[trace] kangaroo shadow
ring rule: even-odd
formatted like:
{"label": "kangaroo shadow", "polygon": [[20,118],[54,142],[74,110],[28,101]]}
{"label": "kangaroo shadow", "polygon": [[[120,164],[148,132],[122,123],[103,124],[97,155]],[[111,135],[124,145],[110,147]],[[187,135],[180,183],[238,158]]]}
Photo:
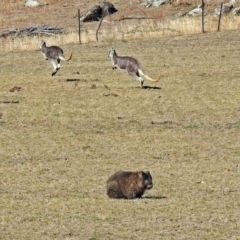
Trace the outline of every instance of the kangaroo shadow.
{"label": "kangaroo shadow", "polygon": [[152,199],[157,200],[161,199],[165,199],[168,197],[162,196],[146,196],[141,198],[146,199]]}
{"label": "kangaroo shadow", "polygon": [[159,90],[161,89],[161,87],[151,86],[146,86],[146,85],[142,87],[142,89],[146,89]]}
{"label": "kangaroo shadow", "polygon": [[74,78],[70,79],[66,79],[67,82],[76,82],[80,81],[80,79]]}

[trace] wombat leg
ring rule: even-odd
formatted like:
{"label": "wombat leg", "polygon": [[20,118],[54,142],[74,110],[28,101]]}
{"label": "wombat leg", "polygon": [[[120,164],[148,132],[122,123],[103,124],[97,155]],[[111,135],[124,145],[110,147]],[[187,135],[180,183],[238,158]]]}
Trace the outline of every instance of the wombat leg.
{"label": "wombat leg", "polygon": [[142,198],[143,193],[138,193],[137,195],[136,193],[136,198]]}
{"label": "wombat leg", "polygon": [[135,199],[137,197],[135,192],[131,192],[127,194],[126,197],[128,199]]}
{"label": "wombat leg", "polygon": [[111,198],[123,198],[123,197],[119,189],[118,188],[118,184],[115,182],[110,182],[112,183],[108,183],[107,186],[107,195]]}
{"label": "wombat leg", "polygon": [[124,198],[124,196],[118,191],[116,191],[111,189],[107,191],[107,195],[111,198],[116,198],[114,199],[120,198]]}

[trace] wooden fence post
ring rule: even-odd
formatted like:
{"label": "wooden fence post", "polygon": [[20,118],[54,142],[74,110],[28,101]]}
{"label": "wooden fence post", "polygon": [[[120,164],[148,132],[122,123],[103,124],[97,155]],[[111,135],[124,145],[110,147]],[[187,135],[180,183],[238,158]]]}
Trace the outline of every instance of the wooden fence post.
{"label": "wooden fence post", "polygon": [[206,32],[204,30],[204,9],[205,5],[204,0],[202,0],[202,33]]}
{"label": "wooden fence post", "polygon": [[218,31],[220,31],[220,25],[222,13],[223,2],[221,2],[220,11],[218,25]]}
{"label": "wooden fence post", "polygon": [[81,44],[81,32],[80,34],[81,30],[80,19],[80,9],[78,9],[78,26],[79,40],[79,44]]}

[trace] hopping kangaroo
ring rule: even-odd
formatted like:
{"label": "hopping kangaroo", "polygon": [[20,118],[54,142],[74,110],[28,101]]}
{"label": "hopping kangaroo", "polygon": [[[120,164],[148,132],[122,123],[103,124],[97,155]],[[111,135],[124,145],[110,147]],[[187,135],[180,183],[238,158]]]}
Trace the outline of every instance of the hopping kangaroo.
{"label": "hopping kangaroo", "polygon": [[62,60],[69,61],[72,57],[72,52],[71,52],[69,57],[66,59],[63,54],[63,50],[60,47],[56,46],[51,46],[47,47],[46,44],[46,42],[42,40],[40,44],[40,48],[44,57],[46,60],[50,60],[51,64],[52,64],[54,69],[53,68],[52,76],[54,76],[60,68],[60,61]]}
{"label": "hopping kangaroo", "polygon": [[142,67],[140,63],[137,59],[130,57],[126,56],[122,57],[118,56],[114,48],[112,47],[110,51],[108,56],[111,58],[112,62],[112,69],[114,69],[118,68],[125,71],[131,76],[133,77],[140,82],[140,85],[142,89],[143,87],[144,80],[141,76],[145,77],[146,79],[150,81],[155,82],[159,81],[159,80],[161,76],[158,77],[158,79],[153,79],[148,76],[143,72]]}

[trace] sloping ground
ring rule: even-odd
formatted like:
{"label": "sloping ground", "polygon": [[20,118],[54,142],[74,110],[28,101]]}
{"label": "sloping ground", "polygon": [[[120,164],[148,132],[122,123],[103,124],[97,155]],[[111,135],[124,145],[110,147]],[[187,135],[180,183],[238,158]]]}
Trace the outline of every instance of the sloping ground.
{"label": "sloping ground", "polygon": [[[23,6],[23,1],[16,1],[8,3],[3,3],[0,9],[0,31],[11,28],[19,28],[31,26],[40,26],[42,25],[62,27],[71,31],[77,29],[78,23],[77,17],[79,8],[81,14],[82,14],[91,8],[93,5],[98,3],[100,1],[89,1],[85,0],[81,1],[77,0],[72,1],[58,0],[60,1],[52,0],[47,0],[48,5],[35,8],[32,8]],[[187,12],[197,6],[202,1],[196,0],[184,0],[176,8],[169,4],[164,5],[157,8],[155,7],[146,8],[137,1],[115,0],[111,1],[118,10],[119,11],[108,18],[115,21],[127,17],[143,17],[160,19],[166,17],[180,15]],[[215,8],[220,6],[220,2],[216,1],[206,1],[206,10],[210,12]],[[91,26],[91,23],[84,23],[85,27]],[[225,0],[222,2],[229,2]]]}
{"label": "sloping ground", "polygon": [[[0,239],[42,239],[47,240],[60,239],[77,240],[81,239],[114,240],[118,239],[147,240],[193,240],[212,240],[218,239],[239,240],[240,218],[239,186],[240,180],[240,145],[239,141],[240,129],[240,110],[239,51],[235,48],[239,43],[240,31],[227,32],[213,33],[148,40],[116,41],[114,45],[120,55],[127,54],[134,56],[141,62],[146,72],[153,77],[161,73],[165,76],[157,83],[145,82],[146,89],[140,89],[137,82],[125,73],[111,68],[111,62],[107,55],[110,46],[95,43],[63,46],[67,55],[71,50],[75,53],[71,61],[62,63],[62,67],[55,77],[51,76],[52,66],[37,51],[13,51],[0,53],[1,78],[0,99],[11,103],[0,103],[0,215]],[[144,194],[144,199],[133,201],[110,200],[106,194],[105,183],[110,174],[120,169],[129,170],[149,170],[153,177],[154,188]],[[13,92],[14,86],[22,88]]]}

